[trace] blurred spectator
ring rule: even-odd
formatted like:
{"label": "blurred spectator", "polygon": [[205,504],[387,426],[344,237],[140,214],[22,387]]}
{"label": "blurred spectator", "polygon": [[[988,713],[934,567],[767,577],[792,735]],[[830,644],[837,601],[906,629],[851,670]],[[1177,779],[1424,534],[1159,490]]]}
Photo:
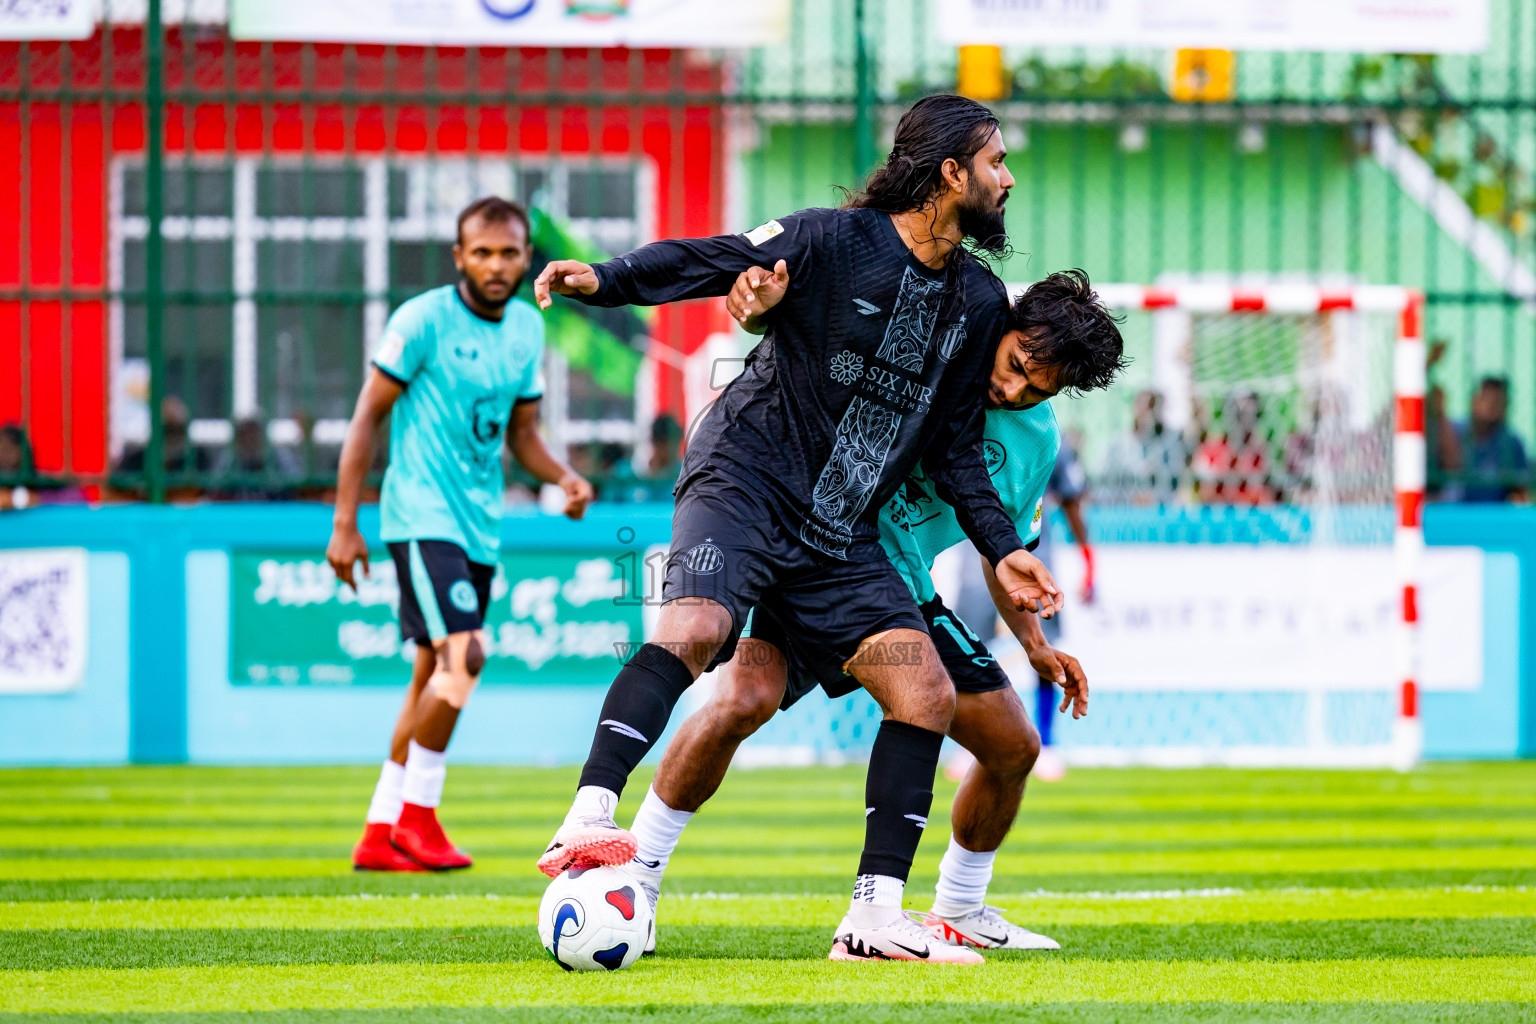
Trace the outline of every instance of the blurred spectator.
{"label": "blurred spectator", "polygon": [[597,476],[598,464],[598,445],[590,442],[569,445],[569,465],[582,476],[590,480]]}
{"label": "blurred spectator", "polygon": [[42,504],[68,504],[87,501],[86,491],[77,483],[58,478],[41,477],[37,474],[32,450],[24,429],[18,425],[8,424],[0,428],[0,509],[19,509]]}
{"label": "blurred spectator", "polygon": [[21,483],[33,476],[33,462],[31,450],[23,428],[15,424],[0,425],[0,482],[11,483]]}
{"label": "blurred spectator", "polygon": [[[211,467],[212,459],[206,450],[190,442],[189,433],[190,418],[186,404],[177,396],[166,396],[161,403],[160,409],[163,437],[162,464],[167,474],[205,474]],[[146,468],[147,445],[130,445],[125,448],[116,468],[123,474],[143,474]]]}
{"label": "blurred spectator", "polygon": [[1203,503],[1262,504],[1272,502],[1275,496],[1268,483],[1271,466],[1268,442],[1261,428],[1262,399],[1250,390],[1232,395],[1223,408],[1224,430],[1205,430],[1193,456],[1191,467],[1194,475],[1197,499]]}
{"label": "blurred spectator", "polygon": [[[1454,426],[1446,414],[1446,398],[1444,390],[1439,383],[1431,381],[1427,389],[1425,403],[1426,470],[1427,474],[1426,495],[1429,500],[1440,500],[1449,478],[1459,473],[1461,469],[1460,447],[1455,434]],[[1443,339],[1438,339],[1429,346],[1426,362],[1426,370],[1432,377],[1435,366],[1443,359],[1448,343]]]}
{"label": "blurred spectator", "polygon": [[304,488],[300,497],[311,500],[325,498],[333,501],[332,485],[339,467],[340,444],[315,442],[315,419],[309,412],[301,408],[293,410],[279,432],[269,428],[268,433],[274,452],[297,468],[297,477],[308,480],[319,479],[327,481],[324,486]]}
{"label": "blurred spectator", "polygon": [[670,414],[662,414],[654,419],[651,428],[651,441],[652,449],[647,472],[654,477],[669,477],[675,480],[681,464],[681,446],[683,431],[678,420]]}
{"label": "blurred spectator", "polygon": [[602,491],[602,499],[627,502],[666,502],[670,500],[681,466],[680,447],[682,439],[682,430],[678,420],[669,414],[662,414],[653,420],[650,431],[651,453],[643,472],[636,473],[631,463],[621,463],[615,467],[614,475]]}
{"label": "blurred spectator", "polygon": [[1524,499],[1524,475],[1528,469],[1528,460],[1523,444],[1507,425],[1509,382],[1505,377],[1489,376],[1483,378],[1472,398],[1469,421],[1454,428],[1455,453],[1441,452],[1448,466],[1453,463],[1462,469],[1457,483],[1445,488],[1446,498],[1468,502],[1500,502]]}
{"label": "blurred spectator", "polygon": [[296,484],[302,473],[300,465],[289,448],[272,446],[269,442],[263,419],[257,414],[236,420],[232,446],[220,453],[212,468],[213,486],[212,496],[221,500],[264,501],[283,500],[292,496]]}
{"label": "blurred spectator", "polygon": [[31,450],[24,431],[19,425],[8,424],[0,427],[0,510],[24,508],[31,504],[33,500],[27,485],[33,476],[33,464]]}
{"label": "blurred spectator", "polygon": [[1106,454],[1105,469],[1100,482],[1106,500],[1138,504],[1163,503],[1174,499],[1188,463],[1188,451],[1182,436],[1166,428],[1163,418],[1163,395],[1156,390],[1144,389],[1135,396],[1132,433],[1114,440]]}
{"label": "blurred spectator", "polygon": [[619,472],[623,464],[628,461],[626,457],[628,453],[624,445],[612,442],[599,444],[597,455],[598,472],[606,477],[610,477]]}

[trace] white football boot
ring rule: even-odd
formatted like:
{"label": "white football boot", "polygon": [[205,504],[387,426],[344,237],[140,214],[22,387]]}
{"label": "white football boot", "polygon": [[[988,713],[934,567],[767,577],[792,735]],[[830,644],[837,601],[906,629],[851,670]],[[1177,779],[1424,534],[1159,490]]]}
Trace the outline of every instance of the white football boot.
{"label": "white football boot", "polygon": [[892,918],[886,923],[873,927],[854,927],[846,915],[837,929],[828,959],[835,961],[863,961],[898,960],[945,964],[980,964],[985,960],[972,949],[938,941],[904,912],[892,908]]}
{"label": "white football boot", "polygon": [[653,956],[656,951],[656,913],[659,901],[659,886],[662,876],[636,857],[629,865],[630,873],[634,876],[650,903],[652,911],[650,930],[641,956]]}
{"label": "white football boot", "polygon": [[996,906],[984,905],[979,909],[957,917],[941,917],[931,912],[913,916],[933,939],[955,946],[968,946],[980,949],[1022,949],[1055,950],[1061,948],[1057,941],[1006,921]]}

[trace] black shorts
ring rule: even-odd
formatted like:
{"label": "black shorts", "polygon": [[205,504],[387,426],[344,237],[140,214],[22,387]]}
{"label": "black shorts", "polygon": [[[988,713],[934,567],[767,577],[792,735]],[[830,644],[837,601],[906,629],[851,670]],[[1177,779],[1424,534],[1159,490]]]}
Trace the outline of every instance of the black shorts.
{"label": "black shorts", "polygon": [[754,609],[767,610],[792,635],[812,636],[839,665],[854,655],[864,638],[893,628],[927,628],[903,580],[883,554],[867,562],[846,562],[824,554],[803,543],[752,486],[713,473],[692,479],[677,499],[674,511],[671,548],[662,594],[663,602],[708,598],[726,607],[732,619],[730,631],[710,667],[730,661],[742,631]]}
{"label": "black shorts", "polygon": [[489,601],[496,566],[469,561],[463,548],[453,542],[438,540],[413,540],[406,542],[391,542],[387,545],[396,567],[399,590],[399,619],[402,639],[429,644],[453,634],[482,628]]}
{"label": "black shorts", "polygon": [[[957,691],[961,693],[983,693],[1011,687],[1011,681],[983,642],[940,598],[920,606],[928,632]],[[859,683],[842,668],[848,659],[832,655],[808,636],[787,632],[776,615],[758,613],[753,616],[751,636],[777,646],[786,658],[788,679],[781,709],[786,709],[819,685],[830,698],[840,697],[858,688]]]}

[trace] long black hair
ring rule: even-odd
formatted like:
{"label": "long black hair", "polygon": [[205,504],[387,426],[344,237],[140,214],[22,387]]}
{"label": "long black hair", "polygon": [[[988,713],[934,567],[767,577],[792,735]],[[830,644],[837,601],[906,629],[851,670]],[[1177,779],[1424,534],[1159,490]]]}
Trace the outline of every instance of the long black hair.
{"label": "long black hair", "polygon": [[[945,160],[952,159],[970,172],[975,154],[985,147],[1000,123],[996,115],[983,104],[959,95],[941,94],[921,98],[899,120],[891,152],[885,164],[871,174],[860,192],[845,192],[844,208],[871,208],[891,215],[932,208],[937,218],[936,199],[946,186],[942,170]],[[1008,252],[996,252],[991,254],[1006,257]]]}

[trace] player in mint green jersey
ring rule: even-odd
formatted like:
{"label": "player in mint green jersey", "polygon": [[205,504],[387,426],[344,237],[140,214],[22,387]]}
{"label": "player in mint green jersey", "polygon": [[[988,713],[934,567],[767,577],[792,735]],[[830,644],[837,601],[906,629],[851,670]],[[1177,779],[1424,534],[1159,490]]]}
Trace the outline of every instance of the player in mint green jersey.
{"label": "player in mint green jersey", "polygon": [[447,839],[436,817],[446,770],[446,749],[458,717],[479,679],[488,652],[482,628],[500,545],[504,484],[501,452],[504,443],[531,475],[566,491],[566,515],[580,519],[593,496],[592,486],[551,454],[538,431],[544,340],[542,316],[529,302],[514,298],[531,258],[528,215],[516,205],[492,196],[473,203],[460,214],[454,255],[461,279],[408,300],[391,315],[354,413],[340,459],[334,528],[326,555],[340,581],[354,586],[354,564],[360,560],[368,573],[368,548],[355,522],[375,436],[386,415],[390,418],[390,459],[381,494],[381,534],[397,567],[401,637],[417,644],[412,679],[352,862],[358,870],[411,871],[465,868],[472,860]]}
{"label": "player in mint green jersey", "polygon": [[[1008,922],[984,901],[996,852],[1013,824],[1040,739],[1011,683],[979,635],[949,609],[935,591],[930,571],[936,555],[965,538],[954,513],[919,469],[881,512],[881,542],[918,605],[958,697],[949,735],[977,758],[962,783],[951,812],[953,835],[941,864],[936,903],[922,921],[936,940],[981,948],[1057,948],[1056,942]],[[1067,271],[1038,282],[1015,301],[992,368],[983,440],[986,465],[1003,505],[1029,548],[1040,538],[1043,499],[1060,444],[1060,429],[1048,400],[1061,392],[1079,393],[1109,386],[1124,365],[1123,343],[1116,321],[1099,301],[1083,271]],[[815,637],[791,635],[760,605],[735,660],[709,704],[687,720],[674,738],[632,827],[638,850],[631,866],[654,901],[668,859],[692,813],[716,790],[738,745],[776,713],[819,685],[834,697],[856,688],[844,665],[819,650]],[[1087,712],[1088,682],[1078,661],[1047,643],[1035,613],[1016,611],[989,568],[983,567],[999,613],[1022,644],[1035,671],[1060,684],[1076,718]],[[729,300],[733,314],[754,317],[773,304],[774,283],[747,280]],[[865,649],[854,658],[891,653]]]}

